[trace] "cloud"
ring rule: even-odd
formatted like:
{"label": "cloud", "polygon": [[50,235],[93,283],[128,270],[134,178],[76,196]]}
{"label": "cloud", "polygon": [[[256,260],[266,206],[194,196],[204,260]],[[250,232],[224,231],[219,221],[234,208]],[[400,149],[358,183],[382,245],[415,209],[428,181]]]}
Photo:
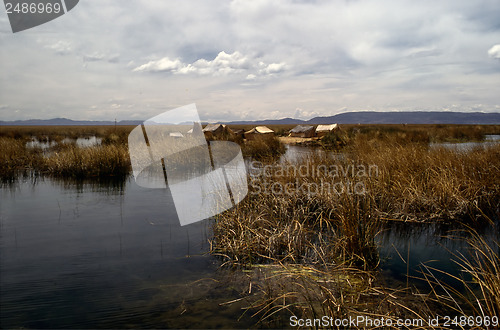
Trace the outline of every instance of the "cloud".
{"label": "cloud", "polygon": [[134,72],[169,72],[175,74],[183,74],[212,75],[214,76],[227,75],[247,72],[247,79],[252,80],[257,78],[257,76],[277,74],[284,71],[286,66],[284,62],[280,63],[276,63],[266,64],[262,61],[257,64],[255,59],[251,59],[238,51],[229,54],[222,50],[213,60],[208,60],[203,58],[199,59],[192,63],[184,63],[179,58],[172,60],[167,57],[150,61],[133,69]]}
{"label": "cloud", "polygon": [[489,57],[497,59],[500,59],[500,44],[496,44],[498,45],[495,45],[488,50],[488,53]]}
{"label": "cloud", "polygon": [[314,117],[319,115],[319,113],[315,111],[310,111],[304,110],[300,108],[296,108],[293,118],[302,119],[304,120],[313,118]]}
{"label": "cloud", "polygon": [[267,65],[262,62],[259,64],[264,67],[258,71],[262,75],[271,75],[279,73],[284,71],[285,69],[286,64],[284,62],[278,63],[272,63],[268,65]]}
{"label": "cloud", "polygon": [[248,57],[244,56],[240,52],[236,51],[231,54],[228,54],[222,51],[211,61],[204,59],[200,59],[191,64],[186,65],[177,72],[181,74],[194,73],[205,75],[224,75],[242,72],[249,69],[250,65]]}
{"label": "cloud", "polygon": [[183,67],[185,65],[178,59],[171,60],[167,57],[162,58],[156,61],[150,61],[147,63],[133,69],[134,72],[146,71],[147,72],[175,72]]}

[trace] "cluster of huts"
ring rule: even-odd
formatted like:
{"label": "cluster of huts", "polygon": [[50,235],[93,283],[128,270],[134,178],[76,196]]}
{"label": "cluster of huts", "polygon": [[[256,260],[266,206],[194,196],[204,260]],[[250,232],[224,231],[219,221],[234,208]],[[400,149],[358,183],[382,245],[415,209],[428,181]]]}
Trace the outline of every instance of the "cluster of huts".
{"label": "cluster of huts", "polygon": [[232,136],[239,137],[249,140],[253,140],[259,136],[263,137],[267,136],[271,136],[275,134],[275,132],[269,128],[265,126],[259,126],[255,127],[248,131],[244,131],[243,129],[231,130],[227,125],[223,124],[208,124],[203,130],[203,132],[208,139]]}
{"label": "cluster of huts", "polygon": [[[258,137],[272,136],[276,132],[265,126],[257,126],[247,131],[242,129],[232,130],[225,124],[208,124],[203,130],[203,132],[208,139],[235,137],[239,137],[243,139],[252,140]],[[319,125],[315,126],[311,125],[298,125],[289,131],[289,137],[299,137],[304,138],[321,137],[338,129],[338,124],[331,124],[329,125]]]}
{"label": "cluster of huts", "polygon": [[312,125],[299,125],[289,131],[289,136],[294,137],[308,138],[317,137],[321,137],[338,129],[338,124],[330,124],[328,125],[317,125],[316,127]]}

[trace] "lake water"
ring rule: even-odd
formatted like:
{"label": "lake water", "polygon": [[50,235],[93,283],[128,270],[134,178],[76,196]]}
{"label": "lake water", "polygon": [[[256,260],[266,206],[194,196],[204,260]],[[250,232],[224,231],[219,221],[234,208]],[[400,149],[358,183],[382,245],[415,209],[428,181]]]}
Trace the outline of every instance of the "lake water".
{"label": "lake water", "polygon": [[481,148],[489,146],[500,143],[500,135],[486,135],[484,142],[474,142],[452,143],[431,143],[430,146],[435,148],[436,147],[443,147],[449,149],[460,151],[468,151],[478,147]]}
{"label": "lake water", "polygon": [[64,182],[46,179],[20,182],[12,186],[5,186],[0,189],[0,273],[0,328],[180,328],[247,327],[254,322],[244,318],[238,322],[241,310],[239,305],[218,306],[220,303],[239,298],[238,292],[222,283],[218,269],[218,261],[206,254],[209,250],[210,219],[184,227],[180,227],[171,197],[167,189],[143,189],[132,181],[97,184]]}
{"label": "lake water", "polygon": [[[66,138],[61,141],[61,143],[75,143],[79,147],[89,147],[102,144],[102,139],[95,136],[91,136],[82,138],[72,139]],[[34,137],[33,136],[32,140],[26,143],[26,148],[34,148],[36,147],[41,149],[46,150],[57,145],[59,143],[55,141],[41,141]]]}

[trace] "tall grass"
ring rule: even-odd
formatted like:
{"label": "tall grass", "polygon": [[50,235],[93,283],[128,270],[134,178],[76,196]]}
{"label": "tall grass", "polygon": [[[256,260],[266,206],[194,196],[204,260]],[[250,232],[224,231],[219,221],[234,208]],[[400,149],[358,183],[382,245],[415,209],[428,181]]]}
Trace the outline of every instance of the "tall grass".
{"label": "tall grass", "polygon": [[39,148],[30,148],[26,147],[26,140],[6,137],[0,137],[0,178],[4,181],[11,181],[15,179],[18,174],[28,171],[55,176],[59,176],[77,178],[85,178],[115,176],[127,176],[130,170],[130,162],[127,145],[119,142],[113,143],[106,143],[96,146],[81,148],[74,143],[60,143],[46,150]]}
{"label": "tall grass", "polygon": [[267,159],[272,159],[280,156],[285,153],[286,150],[284,145],[280,141],[277,137],[273,136],[263,136],[261,137],[256,137],[254,140],[248,141],[241,145],[242,147],[242,152],[244,157],[249,157],[260,160]]}
{"label": "tall grass", "polygon": [[14,180],[17,175],[21,172],[38,167],[39,167],[43,160],[42,155],[42,150],[38,148],[34,148],[30,150],[27,149],[24,141],[12,138],[0,137],[0,180],[5,181],[9,181]]}
{"label": "tall grass", "polygon": [[[374,239],[382,221],[394,219],[405,221],[448,221],[468,219],[475,221],[498,213],[500,206],[500,144],[466,153],[458,153],[452,150],[434,149],[418,144],[404,146],[387,143],[381,143],[375,148],[365,141],[351,147],[345,157],[316,156],[300,160],[292,164],[268,164],[251,176],[249,196],[239,205],[218,217],[214,229],[214,252],[226,255],[235,263],[251,263],[274,259],[293,262],[349,261],[365,269],[373,268],[378,261]],[[360,191],[336,188],[359,184],[363,187]],[[302,169],[301,175],[285,169]],[[332,169],[342,169],[333,173]],[[372,173],[366,169],[375,169]]]}
{"label": "tall grass", "polygon": [[[324,171],[318,171],[318,167],[329,160],[323,159],[321,163],[317,158],[303,160],[297,163],[274,166],[269,164],[262,168],[255,168],[256,172],[251,175],[249,196],[234,208],[218,216],[214,228],[213,252],[225,256],[231,263],[242,264],[249,264],[270,261],[322,264],[342,263],[356,265],[364,269],[370,269],[378,263],[378,256],[374,242],[374,238],[379,229],[380,221],[376,213],[374,200],[368,195],[355,193],[338,187],[345,187],[351,181],[357,179],[350,172],[347,177],[337,178]],[[294,171],[299,168],[304,172],[311,173],[316,170],[316,175],[297,176]],[[347,168],[347,164],[338,160],[330,164]]]}
{"label": "tall grass", "polygon": [[376,143],[376,145],[363,141],[353,145],[349,148],[350,156],[358,162],[378,165],[379,175],[369,179],[369,188],[371,195],[377,200],[377,209],[388,218],[423,221],[431,219],[444,220],[462,219],[466,217],[474,220],[480,218],[484,219],[483,212],[488,216],[497,216],[500,205],[500,178],[498,174],[500,167],[500,144],[493,145],[468,151],[460,152],[443,148],[430,148],[424,145],[414,144],[405,145]]}
{"label": "tall grass", "polygon": [[0,126],[0,137],[8,137],[20,140],[28,140],[35,138],[40,141],[46,142],[49,141],[60,141],[66,138],[71,139],[94,136],[107,140],[109,138],[112,140],[120,140],[120,142],[126,142],[128,134],[135,126],[52,126]]}
{"label": "tall grass", "polygon": [[127,147],[122,145],[106,145],[84,148],[80,148],[74,145],[70,145],[59,152],[54,152],[43,158],[42,171],[50,173],[51,175],[78,178],[112,176],[127,176],[130,170],[130,162]]}

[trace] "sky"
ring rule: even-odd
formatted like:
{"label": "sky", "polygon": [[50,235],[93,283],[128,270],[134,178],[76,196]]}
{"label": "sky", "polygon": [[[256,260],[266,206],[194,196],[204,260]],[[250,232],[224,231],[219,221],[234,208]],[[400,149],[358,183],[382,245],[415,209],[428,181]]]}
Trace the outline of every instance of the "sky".
{"label": "sky", "polygon": [[112,1],[106,0],[82,0],[73,10],[49,23],[13,34],[5,10],[0,12],[0,120],[44,119],[63,117],[78,120],[108,120],[147,119],[168,110],[195,103],[203,121],[220,121],[293,118],[306,119],[352,111],[431,111],[500,112],[500,0],[420,0],[272,0],[191,0],[143,0]]}

